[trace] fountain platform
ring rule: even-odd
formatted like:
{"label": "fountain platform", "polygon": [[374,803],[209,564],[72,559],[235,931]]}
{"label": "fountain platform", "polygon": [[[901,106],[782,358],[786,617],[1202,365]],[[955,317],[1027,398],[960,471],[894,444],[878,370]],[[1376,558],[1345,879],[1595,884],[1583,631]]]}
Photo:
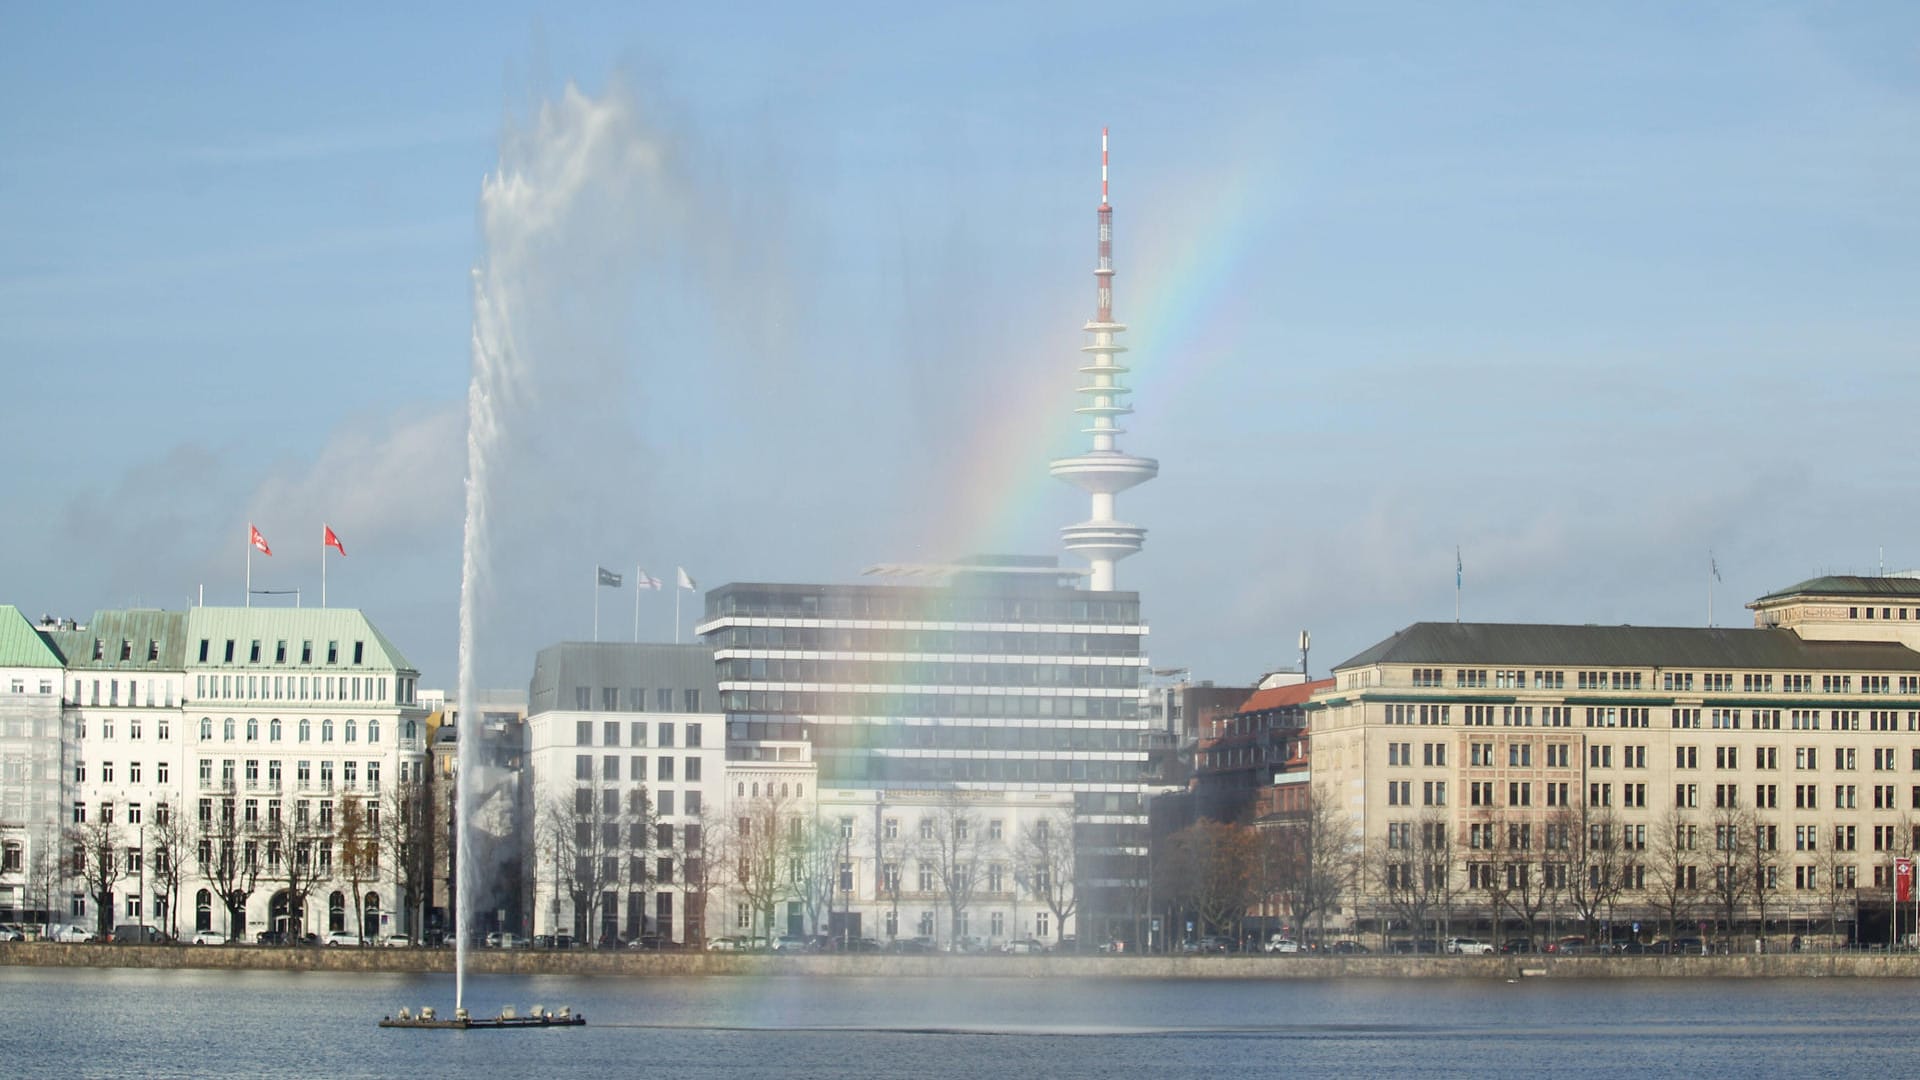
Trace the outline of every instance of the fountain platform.
{"label": "fountain platform", "polygon": [[585,1026],[585,1016],[565,1007],[556,1012],[546,1010],[537,1005],[524,1017],[511,1008],[504,1009],[495,1017],[472,1017],[463,1009],[458,1009],[452,1018],[438,1017],[432,1008],[422,1008],[416,1013],[403,1008],[397,1016],[382,1017],[377,1026],[386,1028],[445,1030],[550,1028]]}

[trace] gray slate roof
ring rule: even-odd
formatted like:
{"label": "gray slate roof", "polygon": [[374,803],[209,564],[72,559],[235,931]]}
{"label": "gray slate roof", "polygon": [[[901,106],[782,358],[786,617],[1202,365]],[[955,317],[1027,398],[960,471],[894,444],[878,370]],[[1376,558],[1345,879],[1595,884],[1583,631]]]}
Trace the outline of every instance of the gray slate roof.
{"label": "gray slate roof", "polygon": [[1337,670],[1381,664],[1456,664],[1572,667],[1661,667],[1665,668],[1887,671],[1920,671],[1920,654],[1896,643],[1808,641],[1785,629],[1754,629],[1427,622],[1414,624],[1337,666]]}
{"label": "gray slate roof", "polygon": [[683,689],[700,689],[702,710],[720,712],[714,647],[702,644],[605,643],[569,642],[546,647],[538,653],[528,695],[528,714],[575,708],[574,686],[590,687],[590,709],[602,710],[601,687],[619,689],[622,710],[627,710],[629,691],[643,688],[647,693],[646,710],[654,710],[653,692],[662,688],[673,689],[674,711],[682,709]]}

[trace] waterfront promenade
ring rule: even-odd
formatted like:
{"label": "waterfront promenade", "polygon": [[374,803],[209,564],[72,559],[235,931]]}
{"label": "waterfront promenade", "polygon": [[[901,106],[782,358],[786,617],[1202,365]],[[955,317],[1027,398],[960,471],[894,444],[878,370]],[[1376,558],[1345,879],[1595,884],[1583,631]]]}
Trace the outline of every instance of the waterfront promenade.
{"label": "waterfront promenade", "polygon": [[[961,977],[1106,979],[1151,978],[1244,980],[1454,978],[1596,978],[1861,977],[1920,978],[1920,953],[1853,952],[1715,956],[1317,956],[909,955],[834,955],[681,951],[477,950],[469,955],[469,972],[480,974],[664,977],[668,976]],[[455,959],[451,949],[73,944],[25,942],[0,944],[0,966],[414,973],[452,973]]]}

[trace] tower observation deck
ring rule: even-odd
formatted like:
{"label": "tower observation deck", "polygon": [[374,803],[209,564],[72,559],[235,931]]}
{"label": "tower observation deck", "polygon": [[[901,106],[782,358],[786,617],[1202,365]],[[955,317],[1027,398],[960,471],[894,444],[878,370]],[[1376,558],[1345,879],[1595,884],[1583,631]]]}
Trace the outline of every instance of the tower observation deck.
{"label": "tower observation deck", "polygon": [[1115,338],[1128,327],[1114,320],[1112,308],[1112,209],[1109,202],[1107,130],[1102,130],[1101,200],[1098,210],[1097,308],[1095,317],[1083,327],[1093,337],[1082,349],[1089,359],[1078,369],[1084,380],[1078,391],[1088,401],[1074,410],[1090,421],[1082,432],[1092,438],[1088,452],[1052,461],[1050,474],[1087,491],[1092,502],[1088,520],[1062,528],[1063,547],[1088,559],[1091,570],[1089,588],[1095,591],[1115,590],[1115,562],[1141,550],[1147,530],[1115,518],[1114,495],[1158,475],[1158,461],[1121,452],[1115,438],[1124,432],[1115,419],[1133,411],[1120,399],[1130,391],[1118,381],[1129,369],[1116,362],[1116,356],[1127,351]]}

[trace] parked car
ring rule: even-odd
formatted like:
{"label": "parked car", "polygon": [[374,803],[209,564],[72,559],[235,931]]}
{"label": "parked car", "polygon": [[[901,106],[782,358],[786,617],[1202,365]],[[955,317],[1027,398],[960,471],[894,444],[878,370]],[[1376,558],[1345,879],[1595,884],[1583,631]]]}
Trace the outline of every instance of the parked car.
{"label": "parked car", "polygon": [[1491,955],[1494,950],[1491,943],[1477,939],[1461,937],[1455,937],[1447,941],[1445,951],[1451,955]]}
{"label": "parked car", "polygon": [[1267,953],[1281,954],[1298,954],[1301,950],[1300,944],[1295,940],[1284,936],[1276,935],[1268,940],[1263,948]]}
{"label": "parked car", "polygon": [[14,942],[26,940],[23,932],[12,927],[0,926],[0,942]]}
{"label": "parked car", "polygon": [[1328,951],[1341,955],[1357,955],[1370,953],[1370,949],[1360,942],[1351,940],[1341,940],[1333,942]]}
{"label": "parked car", "polygon": [[1509,938],[1501,947],[1500,951],[1505,954],[1530,954],[1535,952],[1534,942],[1529,938],[1522,937],[1520,938]]}
{"label": "parked car", "polygon": [[529,944],[526,939],[517,934],[508,932],[493,932],[488,934],[484,940],[486,948],[499,948],[503,949],[524,948]]}
{"label": "parked car", "polygon": [[96,941],[96,935],[93,930],[76,925],[67,924],[54,927],[48,936],[50,940],[63,943],[84,943]]}
{"label": "parked car", "polygon": [[288,934],[283,930],[270,930],[259,931],[255,936],[255,943],[261,945],[285,945],[289,943]]}
{"label": "parked car", "polygon": [[411,947],[412,943],[408,936],[403,934],[389,934],[380,940],[380,946],[390,948],[404,948]]}
{"label": "parked car", "polygon": [[716,937],[708,939],[705,947],[710,951],[739,951],[743,948],[741,941],[733,937]]}
{"label": "parked car", "polygon": [[815,951],[812,943],[807,937],[792,935],[783,935],[772,940],[771,951],[789,953],[794,953]]}
{"label": "parked car", "polygon": [[189,942],[194,945],[210,945],[219,946],[227,944],[227,938],[225,934],[212,930],[201,930],[194,933]]}
{"label": "parked car", "polygon": [[1586,953],[1588,949],[1587,939],[1583,936],[1577,935],[1569,935],[1561,938],[1547,945],[1545,951],[1558,955],[1578,955]]}
{"label": "parked car", "polygon": [[1015,955],[1026,955],[1044,953],[1048,950],[1044,942],[1030,938],[1009,941],[1001,948],[1004,953]]}
{"label": "parked car", "polygon": [[113,941],[117,944],[152,944],[165,940],[164,935],[156,928],[142,924],[120,924],[113,929]]}
{"label": "parked car", "polygon": [[935,949],[932,939],[924,936],[919,936],[911,938],[897,939],[889,943],[887,951],[906,954],[912,954],[933,953]]}
{"label": "parked car", "polygon": [[324,941],[325,945],[330,947],[347,946],[358,947],[365,943],[359,935],[350,931],[332,931],[326,935]]}

